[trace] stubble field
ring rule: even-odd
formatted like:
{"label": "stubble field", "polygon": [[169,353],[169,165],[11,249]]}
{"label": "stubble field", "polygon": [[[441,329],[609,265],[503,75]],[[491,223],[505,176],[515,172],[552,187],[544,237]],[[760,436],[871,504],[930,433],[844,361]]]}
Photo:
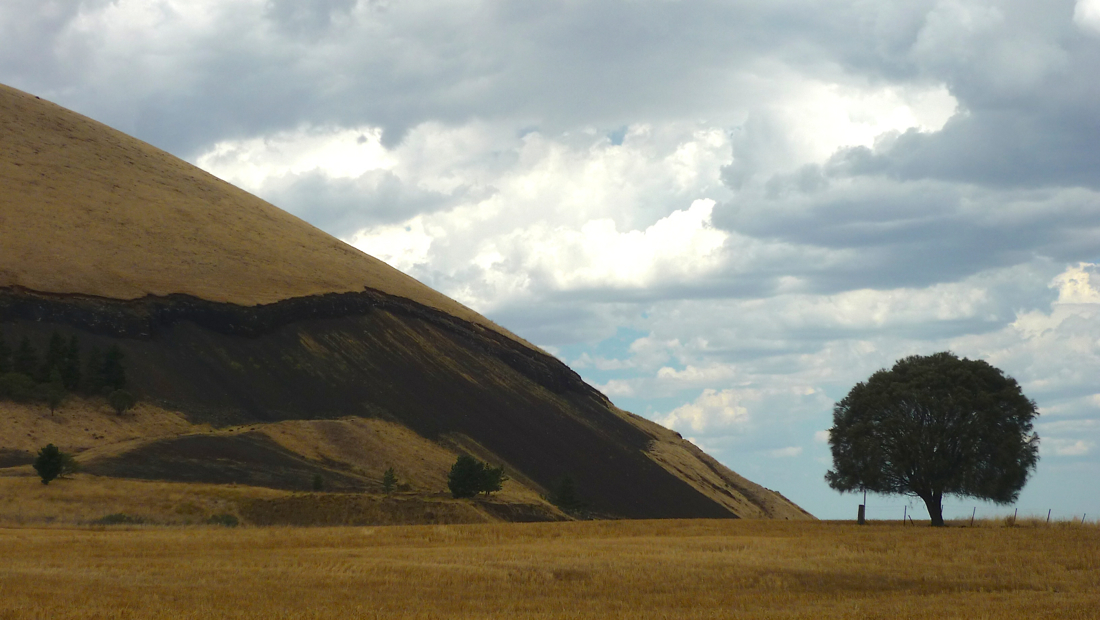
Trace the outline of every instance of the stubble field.
{"label": "stubble field", "polygon": [[133,527],[129,528],[0,528],[0,618],[540,618],[1100,618],[1100,527],[1076,524],[932,528],[881,523],[860,527],[847,523],[751,521],[622,521],[595,522],[324,528]]}

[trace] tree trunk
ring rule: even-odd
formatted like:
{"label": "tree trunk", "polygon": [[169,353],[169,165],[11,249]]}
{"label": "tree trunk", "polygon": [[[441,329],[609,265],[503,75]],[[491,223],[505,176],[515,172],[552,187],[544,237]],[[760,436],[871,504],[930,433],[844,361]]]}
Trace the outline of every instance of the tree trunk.
{"label": "tree trunk", "polygon": [[940,527],[944,526],[942,514],[942,498],[943,494],[940,491],[935,493],[923,494],[919,497],[925,502],[931,521],[931,526],[936,527]]}

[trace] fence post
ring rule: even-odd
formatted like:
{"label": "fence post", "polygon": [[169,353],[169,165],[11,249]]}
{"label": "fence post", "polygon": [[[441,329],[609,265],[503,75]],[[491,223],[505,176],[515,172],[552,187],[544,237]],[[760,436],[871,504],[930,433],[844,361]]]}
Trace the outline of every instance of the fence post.
{"label": "fence post", "polygon": [[1046,520],[1046,524],[1047,522],[1049,525],[1052,509],[1048,509],[1048,515]]}
{"label": "fence post", "polygon": [[904,527],[906,523],[907,511],[907,504],[903,509],[903,520],[902,524]]}
{"label": "fence post", "polygon": [[970,524],[971,528],[973,526],[976,513],[976,507],[975,506],[972,513],[972,517],[971,519]]}

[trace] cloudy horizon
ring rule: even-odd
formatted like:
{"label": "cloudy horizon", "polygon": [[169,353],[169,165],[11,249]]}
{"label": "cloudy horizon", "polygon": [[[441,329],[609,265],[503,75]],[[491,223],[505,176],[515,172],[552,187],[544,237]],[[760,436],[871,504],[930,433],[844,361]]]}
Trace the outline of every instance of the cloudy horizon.
{"label": "cloudy horizon", "polygon": [[[17,0],[0,7],[0,82],[41,96],[158,146],[277,205],[469,306],[562,359],[620,406],[677,430],[733,469],[823,518],[852,518],[858,501],[825,486],[832,407],[856,383],[904,356],[947,350],[988,361],[1016,379],[1040,408],[1041,464],[1018,502],[1021,513],[1100,517],[1100,116],[1100,0],[918,0],[905,2],[583,1],[541,4],[511,1],[253,0],[45,2]],[[906,498],[872,498],[871,518],[900,518]],[[947,515],[1012,511],[967,500],[947,500]]]}

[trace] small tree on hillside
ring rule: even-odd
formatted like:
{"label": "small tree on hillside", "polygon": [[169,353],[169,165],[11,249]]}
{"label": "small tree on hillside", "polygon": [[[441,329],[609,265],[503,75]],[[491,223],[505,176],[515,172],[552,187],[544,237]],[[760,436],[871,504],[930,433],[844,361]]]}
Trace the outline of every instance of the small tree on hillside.
{"label": "small tree on hillside", "polygon": [[105,381],[103,375],[103,353],[98,347],[92,346],[89,351],[85,364],[85,369],[81,377],[81,389],[87,394],[96,395],[100,395],[104,389]]}
{"label": "small tree on hillside", "polygon": [[12,371],[11,361],[12,351],[3,336],[2,332],[0,332],[0,375],[6,374]]}
{"label": "small tree on hillside", "polygon": [[65,463],[65,459],[62,452],[55,446],[51,443],[40,450],[33,464],[34,468],[41,478],[42,484],[47,485],[61,474]]}
{"label": "small tree on hillside", "polygon": [[565,511],[570,512],[578,511],[584,508],[585,504],[580,498],[577,492],[575,482],[571,476],[565,474],[558,482],[551,491],[548,498],[550,502]]}
{"label": "small tree on hillside", "polygon": [[120,348],[116,345],[112,345],[107,351],[104,357],[103,363],[102,376],[104,387],[114,390],[120,390],[126,387],[127,382],[124,361],[124,355]]}
{"label": "small tree on hillside", "polygon": [[21,373],[11,372],[0,375],[0,397],[10,399],[19,402],[27,402],[35,400],[38,396],[38,386],[31,377]]}
{"label": "small tree on hillside", "polygon": [[491,467],[483,463],[483,472],[480,487],[480,491],[487,496],[502,489],[503,482],[507,481],[509,478],[505,475],[503,466],[499,466],[495,468]]}
{"label": "small tree on hillside", "polygon": [[830,487],[843,492],[863,490],[888,494],[904,494],[920,497],[926,504],[933,526],[943,526],[942,501],[944,494],[985,499],[1004,504],[1014,502],[1037,463],[1039,438],[1032,430],[1032,421],[1038,414],[1036,403],[1025,397],[1016,381],[986,362],[960,359],[947,351],[928,356],[913,356],[898,361],[891,370],[879,370],[864,383],[859,383],[834,407],[834,424],[829,433],[834,466],[825,476]]}
{"label": "small tree on hillside", "polygon": [[389,494],[394,490],[397,480],[395,471],[393,467],[389,467],[384,473],[382,483],[384,493]]}
{"label": "small tree on hillside", "polygon": [[81,384],[80,351],[79,342],[77,336],[72,335],[65,350],[61,366],[61,375],[64,386],[67,390],[72,391],[78,390]]}
{"label": "small tree on hillside", "polygon": [[45,383],[51,381],[51,377],[56,370],[59,374],[63,366],[66,353],[66,343],[60,334],[56,331],[52,332],[46,354],[36,376],[40,383]]}
{"label": "small tree on hillside", "polygon": [[38,371],[38,356],[28,338],[24,336],[13,355],[12,362],[12,371],[16,373],[22,374],[33,379]]}
{"label": "small tree on hillside", "polygon": [[52,371],[48,382],[38,386],[40,396],[47,404],[52,415],[63,401],[67,394],[63,384],[60,371],[55,368]]}
{"label": "small tree on hillside", "polygon": [[448,475],[448,487],[453,497],[458,498],[475,497],[480,491],[485,469],[484,464],[471,456],[463,454],[458,456]]}
{"label": "small tree on hillside", "polygon": [[108,395],[108,401],[111,407],[120,415],[133,408],[136,404],[136,399],[132,394],[127,391],[119,389],[112,392]]}

